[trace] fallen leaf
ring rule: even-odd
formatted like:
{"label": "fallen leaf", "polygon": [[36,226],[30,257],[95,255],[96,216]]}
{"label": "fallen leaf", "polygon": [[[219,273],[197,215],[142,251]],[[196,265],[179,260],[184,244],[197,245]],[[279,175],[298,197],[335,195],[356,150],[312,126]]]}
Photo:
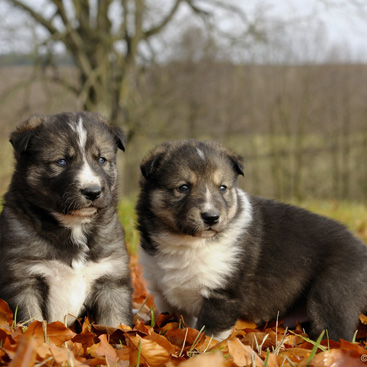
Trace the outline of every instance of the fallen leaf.
{"label": "fallen leaf", "polygon": [[50,350],[55,361],[59,364],[64,366],[83,367],[87,367],[89,366],[85,364],[78,361],[75,357],[73,353],[67,348],[63,347],[59,347],[53,344],[50,345]]}
{"label": "fallen leaf", "polygon": [[166,349],[155,341],[144,338],[138,336],[129,335],[128,338],[130,342],[130,366],[137,366],[137,361],[140,354],[140,361],[146,361],[147,364],[152,367],[158,367],[163,365],[169,361],[171,355]]}
{"label": "fallen leaf", "polygon": [[8,367],[33,367],[36,360],[37,353],[36,350],[36,344],[33,338],[27,335],[23,335],[19,341],[18,347],[14,356]]}
{"label": "fallen leaf", "polygon": [[13,323],[13,314],[9,306],[8,305],[4,300],[0,299],[0,327],[7,326],[11,326]]}
{"label": "fallen leaf", "polygon": [[360,320],[362,324],[367,325],[367,316],[363,314],[362,313],[359,317],[359,321]]}
{"label": "fallen leaf", "polygon": [[118,358],[117,354],[114,348],[108,343],[107,339],[107,335],[104,334],[100,336],[99,337],[100,342],[94,345],[87,349],[88,353],[94,357],[104,357],[108,362],[110,366],[116,365],[115,364]]}
{"label": "fallen leaf", "polygon": [[44,342],[50,342],[58,346],[69,340],[73,339],[77,335],[68,328],[61,322],[55,322],[47,325],[47,341],[45,338],[44,332],[42,326],[42,322],[38,321],[35,321],[30,324],[28,328],[24,334],[30,336],[34,338],[37,344],[40,344]]}
{"label": "fallen leaf", "polygon": [[184,362],[178,364],[179,367],[226,367],[226,362],[222,354],[218,352],[214,354],[204,354],[196,356]]}
{"label": "fallen leaf", "polygon": [[[315,356],[309,364],[310,367],[366,367],[366,362],[362,362],[361,358],[354,358],[349,355],[344,351],[340,349],[333,349],[326,352],[320,353]],[[298,366],[307,366],[306,360]]]}
{"label": "fallen leaf", "polygon": [[263,366],[263,361],[258,355],[250,346],[242,344],[240,340],[236,338],[227,340],[230,356],[231,354],[234,363],[239,367],[252,366]]}

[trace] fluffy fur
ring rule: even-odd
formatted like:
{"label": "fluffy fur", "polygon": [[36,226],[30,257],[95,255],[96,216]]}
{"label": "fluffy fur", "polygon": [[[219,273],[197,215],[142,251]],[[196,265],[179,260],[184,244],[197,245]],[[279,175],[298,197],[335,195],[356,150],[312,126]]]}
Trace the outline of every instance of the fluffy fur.
{"label": "fluffy fur", "polygon": [[0,218],[0,297],[8,302],[13,310],[18,306],[18,320],[44,319],[49,322],[60,321],[70,324],[88,311],[97,323],[114,326],[120,323],[131,324],[131,284],[128,263],[128,257],[124,243],[124,232],[119,222],[116,211],[117,199],[117,179],[116,158],[117,148],[124,149],[123,132],[112,126],[98,114],[82,112],[32,116],[11,134],[11,142],[15,150],[16,166]]}
{"label": "fluffy fur", "polygon": [[367,248],[342,225],[332,220],[293,206],[249,195],[238,188],[236,183],[238,175],[243,175],[242,159],[218,144],[190,140],[163,143],[154,149],[142,162],[141,191],[137,207],[139,228],[141,233],[141,261],[144,267],[144,273],[160,311],[181,313],[187,322],[199,329],[205,324],[207,333],[221,339],[228,335],[236,320],[240,318],[260,323],[276,319],[278,314],[282,318],[296,310],[305,307],[310,324],[309,333],[315,337],[326,328],[331,338],[351,340],[358,323],[358,315],[367,309]]}

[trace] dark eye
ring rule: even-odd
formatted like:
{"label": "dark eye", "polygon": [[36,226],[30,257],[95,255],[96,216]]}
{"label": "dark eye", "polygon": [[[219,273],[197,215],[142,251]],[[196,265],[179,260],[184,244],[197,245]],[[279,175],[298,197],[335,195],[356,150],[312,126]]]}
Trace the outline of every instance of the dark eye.
{"label": "dark eye", "polygon": [[106,159],[104,157],[100,157],[98,158],[98,162],[100,165],[104,165],[106,163]]}
{"label": "dark eye", "polygon": [[56,161],[56,164],[61,167],[64,167],[68,165],[68,164],[67,160],[63,158],[64,159],[60,159]]}
{"label": "dark eye", "polygon": [[223,185],[222,184],[219,188],[219,190],[221,193],[225,193],[227,190],[227,186]]}
{"label": "dark eye", "polygon": [[181,193],[188,193],[189,191],[189,186],[185,184],[180,186],[176,189]]}

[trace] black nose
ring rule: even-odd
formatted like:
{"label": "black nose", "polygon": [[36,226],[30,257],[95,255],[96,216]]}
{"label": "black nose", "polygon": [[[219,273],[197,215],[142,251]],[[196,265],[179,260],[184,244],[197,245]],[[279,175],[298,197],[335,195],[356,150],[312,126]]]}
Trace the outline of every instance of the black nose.
{"label": "black nose", "polygon": [[200,214],[204,222],[205,223],[209,225],[213,225],[219,222],[219,220],[220,216],[218,212],[205,212]]}
{"label": "black nose", "polygon": [[87,199],[92,201],[98,199],[100,196],[102,192],[102,188],[100,186],[94,185],[82,189],[81,192],[83,196]]}

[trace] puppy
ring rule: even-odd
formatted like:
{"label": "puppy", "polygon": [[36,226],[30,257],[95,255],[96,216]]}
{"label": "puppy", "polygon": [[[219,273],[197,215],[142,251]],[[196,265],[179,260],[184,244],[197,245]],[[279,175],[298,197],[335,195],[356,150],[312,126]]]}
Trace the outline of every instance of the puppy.
{"label": "puppy", "polygon": [[284,316],[301,307],[306,307],[312,337],[318,336],[324,329],[328,330],[330,338],[351,340],[357,326],[359,314],[367,310],[367,247],[339,223],[300,208],[249,195],[238,188],[236,182],[239,175],[243,175],[242,159],[214,142],[207,143],[191,140],[163,143],[154,149],[141,163],[141,191],[137,206],[138,224],[141,235],[141,247],[140,258],[150,290],[153,294],[159,311],[182,314],[186,322],[198,329],[205,325],[206,333],[220,340],[228,336],[236,320],[240,318],[260,324]]}
{"label": "puppy", "polygon": [[77,318],[89,311],[97,323],[115,327],[120,323],[131,325],[132,314],[131,297],[132,290],[128,264],[128,257],[124,242],[124,232],[119,222],[116,211],[117,199],[117,180],[116,157],[117,148],[124,150],[124,136],[121,130],[112,126],[97,113],[80,112],[32,116],[12,133],[10,140],[15,150],[16,166],[0,218],[0,298],[6,300],[14,311],[17,307],[17,320],[29,321],[33,319],[66,322],[70,325]]}

